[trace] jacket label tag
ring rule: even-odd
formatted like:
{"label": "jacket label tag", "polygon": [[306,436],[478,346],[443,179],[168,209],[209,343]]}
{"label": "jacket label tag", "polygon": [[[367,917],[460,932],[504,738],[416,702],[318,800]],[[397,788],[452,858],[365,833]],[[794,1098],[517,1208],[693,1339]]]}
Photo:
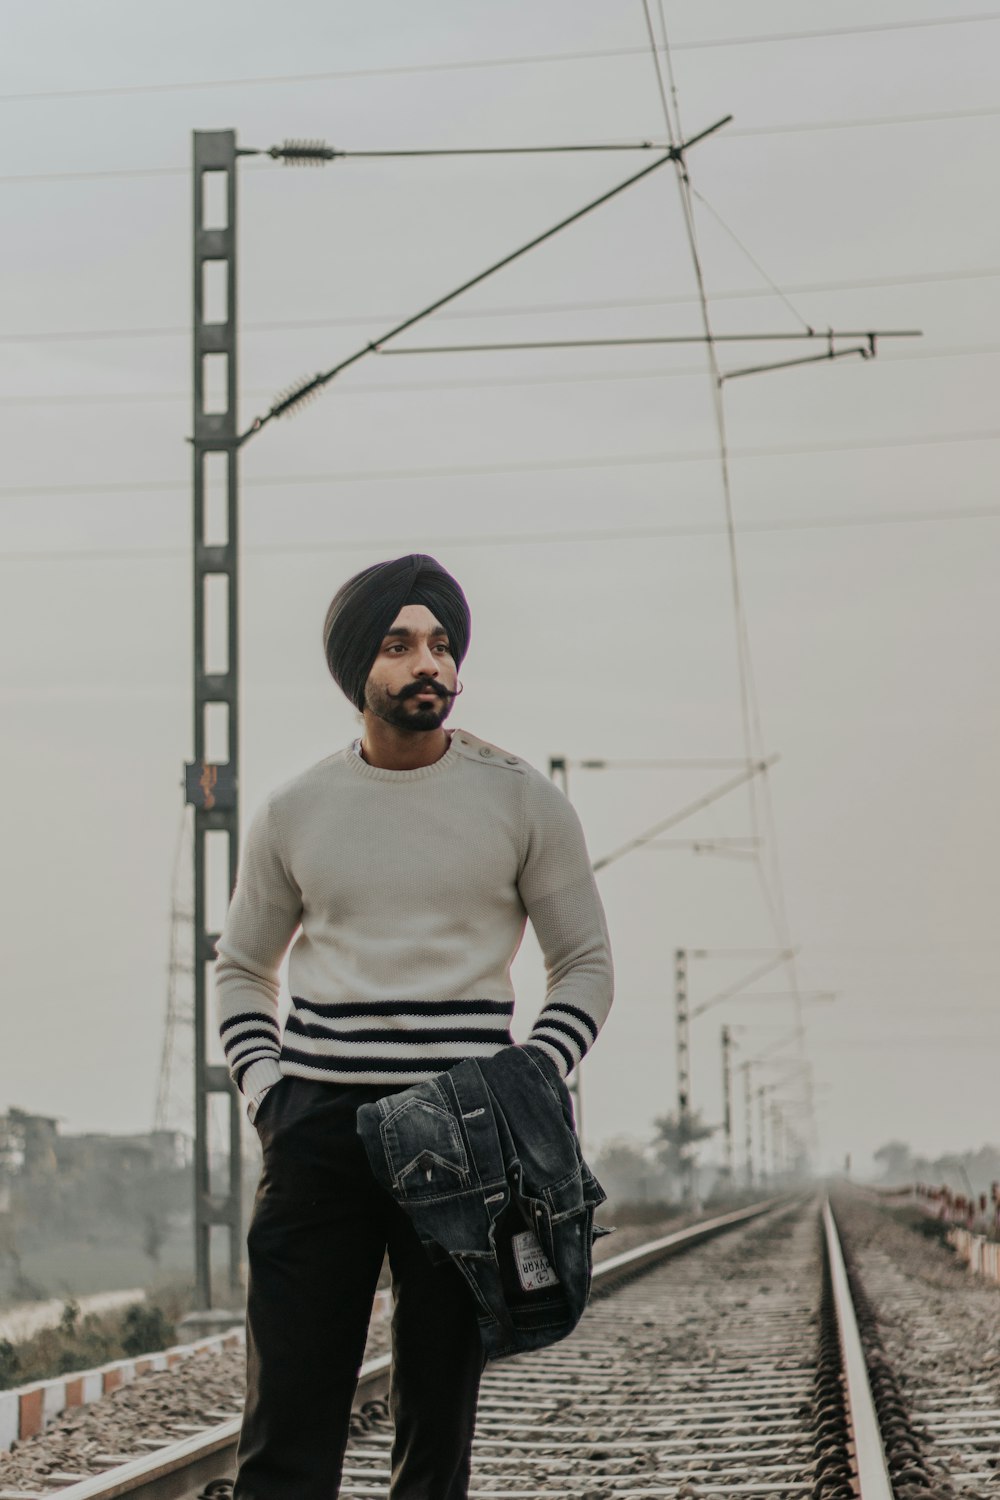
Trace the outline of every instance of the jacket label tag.
{"label": "jacket label tag", "polygon": [[530,1229],[513,1235],[512,1244],[515,1265],[522,1290],[528,1292],[559,1284],[559,1279],[534,1233]]}

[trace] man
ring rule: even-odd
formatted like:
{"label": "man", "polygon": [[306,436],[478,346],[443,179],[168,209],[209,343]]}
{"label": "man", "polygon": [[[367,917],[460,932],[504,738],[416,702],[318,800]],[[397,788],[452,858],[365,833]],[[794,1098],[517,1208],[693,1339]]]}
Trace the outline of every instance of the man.
{"label": "man", "polygon": [[[248,1387],[234,1500],[328,1500],[337,1495],[352,1401],[376,1285],[386,1247],[393,1278],[392,1500],[465,1500],[482,1357],[474,1300],[454,1265],[432,1265],[405,1213],[376,1182],[355,1131],[358,1106],[512,1045],[510,966],[530,917],[547,964],[547,998],[528,1041],[566,1076],[594,1040],[612,1001],[612,971],[606,927],[580,825],[568,802],[549,780],[517,758],[461,730],[445,730],[469,639],[469,610],[460,586],[433,558],[417,554],[370,567],[342,585],[325,617],[324,644],[330,672],[364,718],[361,739],[298,776],[271,796],[248,830],[232,905],[218,946],[217,987],[223,1044],[264,1146],[264,1167],[249,1234]],[[277,1015],[279,965],[299,927],[288,967],[293,1006],[281,1037]]]}

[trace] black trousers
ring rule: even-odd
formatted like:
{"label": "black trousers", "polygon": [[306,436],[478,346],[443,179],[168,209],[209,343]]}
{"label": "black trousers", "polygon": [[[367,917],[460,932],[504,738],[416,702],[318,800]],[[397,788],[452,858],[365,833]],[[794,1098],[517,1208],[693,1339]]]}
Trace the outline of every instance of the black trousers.
{"label": "black trousers", "polygon": [[388,1248],[394,1297],[390,1406],[394,1423],[391,1500],[465,1500],[483,1354],[473,1296],[452,1264],[432,1265],[406,1215],[375,1181],[355,1128],[358,1105],[394,1091],[391,1087],[338,1086],[287,1077],[263,1100],[256,1123],[264,1149],[264,1165],[248,1237],[249,1273],[247,1321],[248,1380],[234,1500],[334,1500],[338,1494],[351,1410],[378,1276]]}

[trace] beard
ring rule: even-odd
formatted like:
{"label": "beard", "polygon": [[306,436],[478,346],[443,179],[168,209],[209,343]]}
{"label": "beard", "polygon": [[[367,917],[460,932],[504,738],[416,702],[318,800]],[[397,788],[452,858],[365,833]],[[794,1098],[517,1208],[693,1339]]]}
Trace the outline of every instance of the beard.
{"label": "beard", "polygon": [[[378,718],[404,732],[420,733],[439,729],[451,711],[456,695],[434,682],[410,684],[398,694],[393,694],[379,684],[368,681],[365,693],[365,704]],[[416,703],[415,699],[420,692],[435,692],[437,702],[432,703]]]}

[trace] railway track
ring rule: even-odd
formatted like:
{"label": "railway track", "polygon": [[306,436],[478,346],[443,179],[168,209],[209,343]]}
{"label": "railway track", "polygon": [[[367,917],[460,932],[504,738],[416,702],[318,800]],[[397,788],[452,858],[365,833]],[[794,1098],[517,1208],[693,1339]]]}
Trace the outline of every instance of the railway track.
{"label": "railway track", "polygon": [[937,1500],[992,1500],[1000,1494],[1000,1287],[972,1276],[939,1242],[915,1234],[902,1218],[856,1196],[844,1196],[835,1203],[846,1249],[860,1328],[898,1494]]}
{"label": "railway track", "polygon": [[[773,1497],[777,1500],[909,1500],[910,1494],[938,1500],[900,1403],[876,1380],[881,1412],[873,1405],[868,1373],[873,1357],[871,1308],[862,1310],[867,1341],[859,1333],[850,1280],[858,1290],[856,1266],[846,1267],[830,1206],[801,1198],[761,1205],[708,1221],[606,1261],[596,1269],[593,1305],[572,1337],[549,1349],[492,1364],[483,1379],[470,1493],[482,1500],[537,1500],[549,1494],[577,1500],[641,1497]],[[179,1443],[65,1487],[34,1491],[63,1500],[191,1500],[229,1497],[239,1421],[228,1421]],[[364,1367],[340,1494],[349,1500],[386,1500],[391,1432],[386,1403],[388,1357]],[[896,1489],[890,1482],[881,1428],[888,1423]]]}

